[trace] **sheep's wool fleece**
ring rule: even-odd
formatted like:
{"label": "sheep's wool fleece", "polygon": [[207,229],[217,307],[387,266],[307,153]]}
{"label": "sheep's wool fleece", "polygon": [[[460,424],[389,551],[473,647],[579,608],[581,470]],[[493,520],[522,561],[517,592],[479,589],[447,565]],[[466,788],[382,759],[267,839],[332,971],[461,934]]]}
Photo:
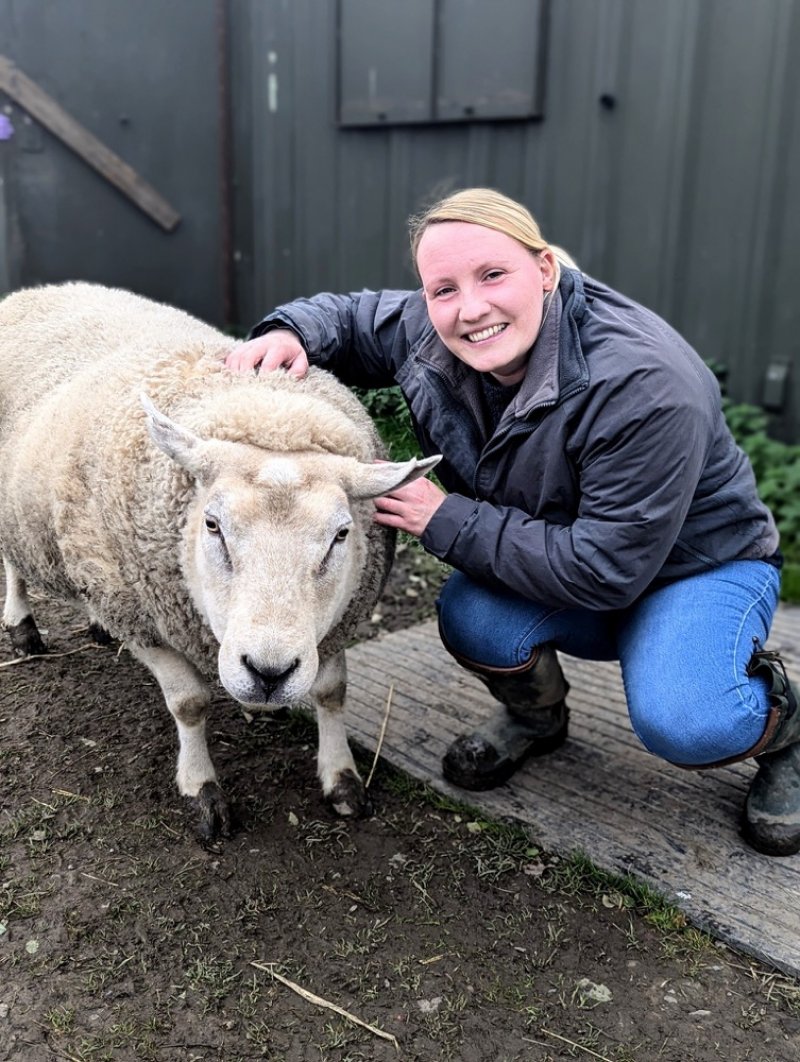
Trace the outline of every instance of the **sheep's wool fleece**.
{"label": "sheep's wool fleece", "polygon": [[[370,461],[385,454],[372,422],[357,399],[328,373],[314,369],[301,381],[280,371],[260,376],[226,371],[223,359],[237,341],[181,311],[120,290],[81,282],[23,290],[0,301],[0,548],[25,578],[59,597],[85,598],[114,636],[151,644],[169,642],[209,674],[216,674],[216,643],[194,609],[180,572],[180,539],[193,486],[190,476],[152,445],[139,395],[144,392],[163,413],[199,435],[255,445],[269,451],[324,451]],[[354,518],[369,521],[369,553],[358,591],[338,627],[327,636],[321,648],[335,651],[347,642],[354,626],[378,597],[391,562],[394,537],[371,521],[372,502],[353,503]]]}

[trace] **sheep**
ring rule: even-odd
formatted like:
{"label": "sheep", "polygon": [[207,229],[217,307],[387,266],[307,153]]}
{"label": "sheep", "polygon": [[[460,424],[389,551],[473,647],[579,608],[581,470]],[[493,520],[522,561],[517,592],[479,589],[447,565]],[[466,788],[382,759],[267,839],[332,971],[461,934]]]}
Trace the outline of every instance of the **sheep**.
{"label": "sheep", "polygon": [[278,371],[259,377],[228,372],[223,359],[236,341],[179,310],[119,289],[74,282],[21,290],[0,302],[0,546],[7,580],[3,622],[17,654],[32,654],[44,649],[25,588],[32,584],[53,597],[83,602],[92,629],[120,640],[155,675],[178,732],[177,788],[194,806],[202,839],[230,835],[231,812],[206,746],[205,718],[214,678],[242,705],[274,706],[302,701],[315,706],[319,729],[318,772],[324,797],[339,815],[361,815],[368,809],[366,793],[349,748],[343,721],[346,675],[344,649],[359,621],[373,611],[391,566],[395,536],[373,521],[373,499],[428,472],[439,458],[388,463],[373,424],[358,400],[328,373],[314,368],[300,381]]}

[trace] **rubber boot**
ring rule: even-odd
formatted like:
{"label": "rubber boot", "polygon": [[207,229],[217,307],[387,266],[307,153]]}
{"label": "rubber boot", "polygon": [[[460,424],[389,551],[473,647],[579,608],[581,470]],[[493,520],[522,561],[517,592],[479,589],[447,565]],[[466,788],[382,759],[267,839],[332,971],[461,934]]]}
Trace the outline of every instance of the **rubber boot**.
{"label": "rubber boot", "polygon": [[492,789],[506,782],[526,759],[554,751],[565,742],[568,731],[568,709],[564,700],[569,688],[552,647],[545,645],[535,649],[527,669],[519,672],[476,672],[494,697],[505,706],[505,712],[470,734],[459,737],[451,745],[442,760],[443,777],[451,783],[465,789],[476,791]]}
{"label": "rubber boot", "polygon": [[769,684],[770,715],[767,730],[772,730],[763,749],[756,756],[759,768],[748,793],[744,810],[743,833],[749,844],[763,854],[777,856],[791,855],[800,851],[800,711],[798,707],[798,693],[789,680],[779,656],[775,652],[757,651],[753,656],[747,673],[766,678]]}

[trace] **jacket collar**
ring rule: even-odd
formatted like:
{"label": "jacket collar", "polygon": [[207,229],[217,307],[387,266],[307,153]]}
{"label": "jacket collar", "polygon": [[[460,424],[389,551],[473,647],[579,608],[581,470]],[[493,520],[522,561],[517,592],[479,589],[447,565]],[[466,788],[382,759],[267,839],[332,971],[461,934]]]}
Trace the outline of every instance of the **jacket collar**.
{"label": "jacket collar", "polygon": [[563,311],[563,302],[560,291],[556,290],[553,294],[546,309],[546,316],[529,358],[525,376],[510,408],[516,418],[522,418],[529,414],[536,407],[555,404],[559,396],[559,342],[560,324]]}

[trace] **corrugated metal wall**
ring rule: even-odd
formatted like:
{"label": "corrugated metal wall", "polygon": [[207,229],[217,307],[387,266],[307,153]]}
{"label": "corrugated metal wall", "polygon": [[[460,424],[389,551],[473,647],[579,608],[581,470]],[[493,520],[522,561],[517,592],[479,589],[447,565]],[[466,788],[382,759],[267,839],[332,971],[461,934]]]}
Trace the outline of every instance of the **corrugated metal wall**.
{"label": "corrugated metal wall", "polygon": [[[1,0],[0,53],[7,56],[163,195],[182,216],[177,229],[165,233],[18,106],[0,93],[1,117],[13,121],[14,138],[0,141],[0,289],[75,276],[118,284],[176,303],[218,324],[230,319],[246,326],[279,301],[316,291],[414,284],[405,237],[407,215],[451,188],[488,183],[527,203],[547,236],[570,250],[585,269],[654,308],[677,326],[707,359],[726,364],[734,398],[778,405],[774,433],[800,440],[800,215],[793,192],[800,187],[800,49],[800,0],[391,0],[69,0]],[[224,10],[230,18],[230,131],[225,126]],[[373,72],[395,76],[394,95],[382,96]],[[230,189],[224,164],[228,134],[235,150]],[[235,215],[235,239],[229,241],[229,215]]]}
{"label": "corrugated metal wall", "polygon": [[[535,120],[351,127],[339,125],[337,53],[339,25],[353,35],[353,8],[342,9],[349,0],[238,0],[233,4],[234,114],[239,308],[242,321],[252,321],[276,303],[302,293],[413,284],[406,247],[405,218],[438,194],[465,185],[489,184],[525,202],[538,218],[547,237],[569,249],[585,269],[654,308],[678,327],[706,358],[728,365],[731,392],[737,399],[761,403],[770,366],[791,365],[786,389],[773,387],[772,400],[785,403],[774,421],[777,434],[800,438],[800,216],[792,190],[800,188],[800,65],[800,4],[795,0],[555,0],[545,5],[543,117]],[[450,0],[438,5],[439,17],[453,20],[468,11],[474,0]],[[492,0],[492,18],[520,18],[516,0]],[[416,17],[435,0],[416,0],[407,10]],[[541,59],[531,41],[531,69]]]}

